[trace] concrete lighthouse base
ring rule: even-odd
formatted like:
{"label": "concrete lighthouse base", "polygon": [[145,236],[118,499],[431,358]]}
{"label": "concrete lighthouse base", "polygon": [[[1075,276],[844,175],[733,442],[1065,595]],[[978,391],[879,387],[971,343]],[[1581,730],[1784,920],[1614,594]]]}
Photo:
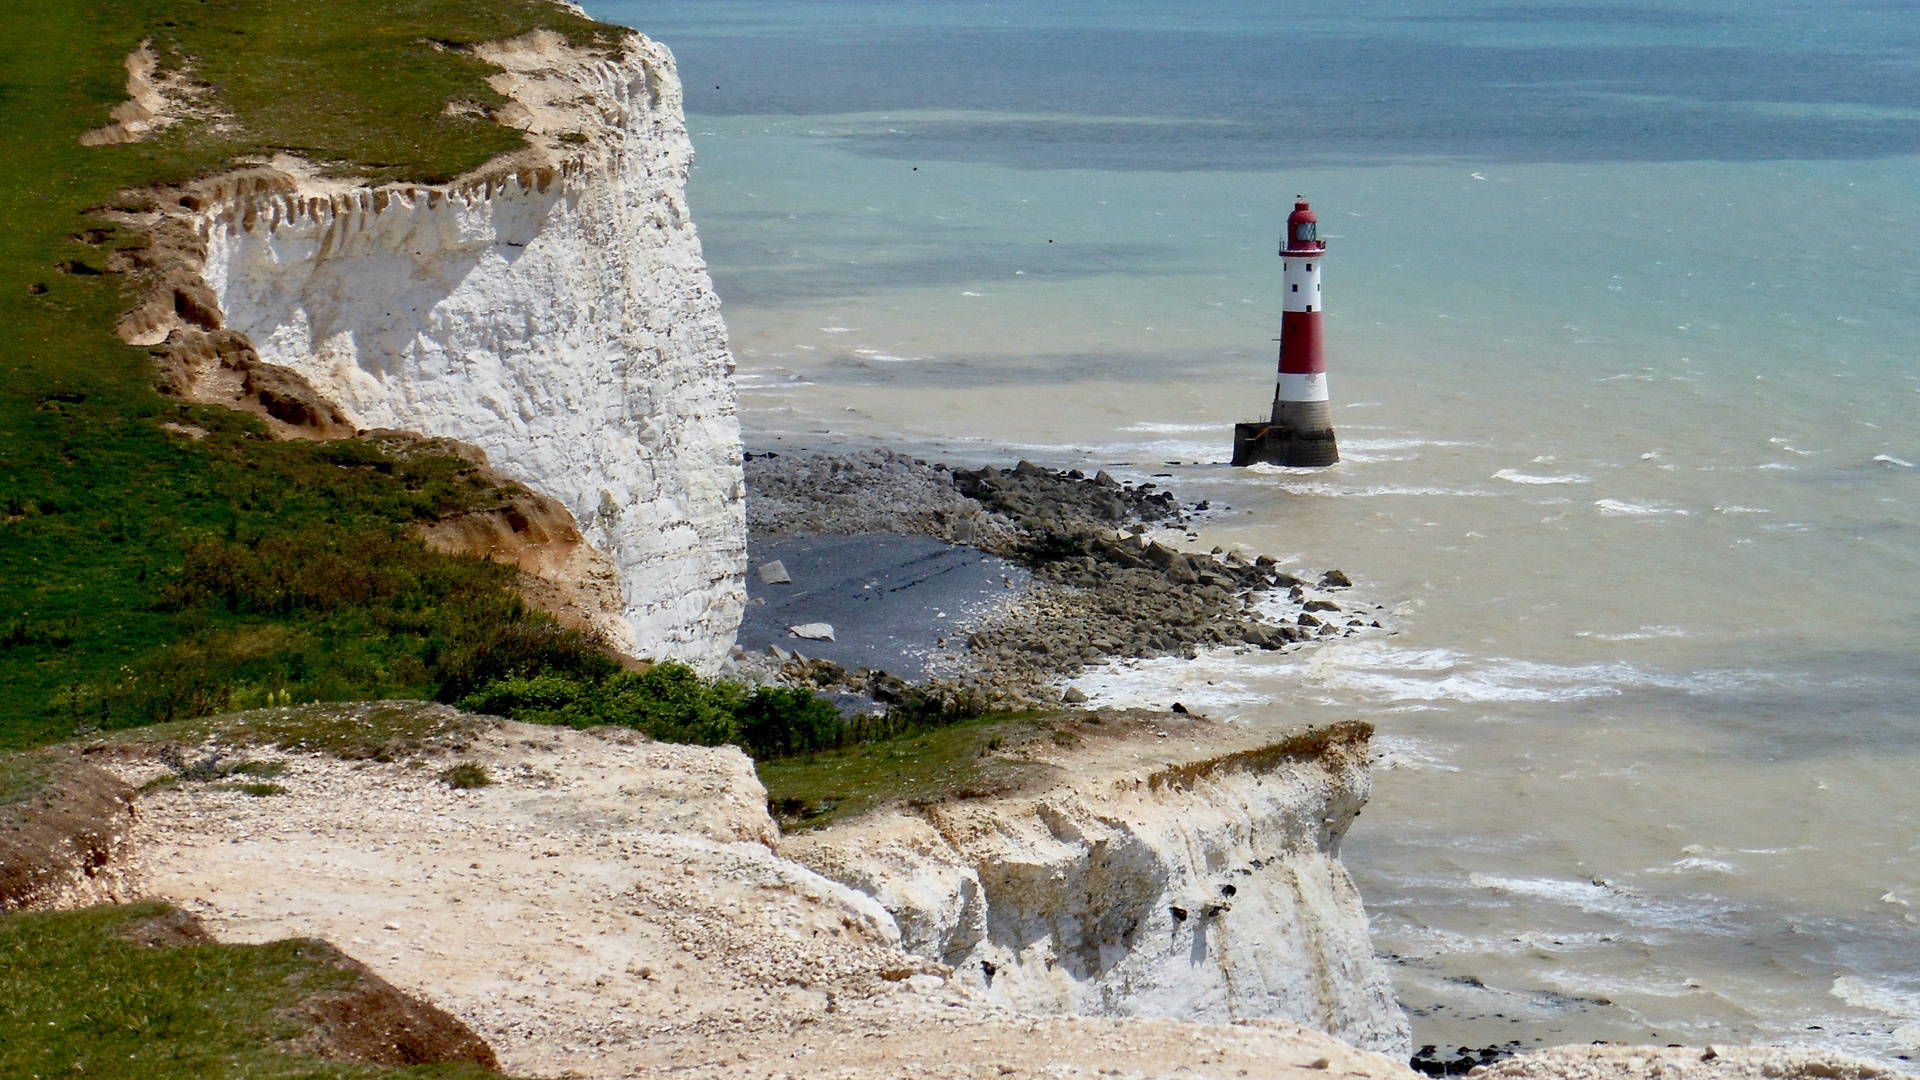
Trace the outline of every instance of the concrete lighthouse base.
{"label": "concrete lighthouse base", "polygon": [[1271,423],[1242,423],[1236,425],[1232,465],[1239,466],[1262,463],[1288,467],[1325,467],[1339,461],[1336,437],[1332,426],[1330,403],[1324,400],[1309,402],[1278,402]]}

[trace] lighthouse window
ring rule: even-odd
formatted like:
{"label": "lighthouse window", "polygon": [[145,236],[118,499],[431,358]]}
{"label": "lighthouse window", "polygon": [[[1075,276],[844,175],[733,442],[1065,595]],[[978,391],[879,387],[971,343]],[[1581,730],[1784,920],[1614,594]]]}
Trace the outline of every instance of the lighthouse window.
{"label": "lighthouse window", "polygon": [[1293,292],[1298,292],[1298,284],[1296,283],[1291,286]]}
{"label": "lighthouse window", "polygon": [[1296,241],[1311,242],[1317,240],[1317,225],[1312,222],[1299,222],[1294,225],[1294,237]]}
{"label": "lighthouse window", "polygon": [[1313,268],[1312,264],[1307,264],[1306,269],[1311,272]]}

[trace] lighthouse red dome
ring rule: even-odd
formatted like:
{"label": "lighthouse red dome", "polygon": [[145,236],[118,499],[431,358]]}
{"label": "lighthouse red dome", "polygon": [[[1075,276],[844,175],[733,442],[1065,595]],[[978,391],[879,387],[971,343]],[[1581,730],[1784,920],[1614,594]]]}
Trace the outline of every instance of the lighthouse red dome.
{"label": "lighthouse red dome", "polygon": [[1325,251],[1325,242],[1319,239],[1317,231],[1317,219],[1306,200],[1296,201],[1294,212],[1288,218],[1286,235],[1283,242],[1281,255],[1313,255]]}

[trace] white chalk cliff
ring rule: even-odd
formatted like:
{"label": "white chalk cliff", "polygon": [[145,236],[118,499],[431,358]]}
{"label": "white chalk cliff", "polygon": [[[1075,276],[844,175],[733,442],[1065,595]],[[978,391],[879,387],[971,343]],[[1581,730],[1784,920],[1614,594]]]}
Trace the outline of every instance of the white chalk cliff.
{"label": "white chalk cliff", "polygon": [[844,827],[785,839],[782,853],[872,896],[894,915],[905,949],[955,967],[957,979],[993,1001],[1025,1012],[1172,1018],[1215,1022],[1280,1018],[1328,1032],[1356,1046],[1404,1058],[1411,1052],[1410,1027],[1374,954],[1358,892],[1337,857],[1339,843],[1370,791],[1365,725],[1346,725],[1276,744],[1190,763],[1160,766],[1063,760],[1068,780],[1036,794],[943,803],[914,812],[884,812]]}
{"label": "white chalk cliff", "polygon": [[[529,133],[529,148],[446,185],[363,185],[324,179],[300,162],[281,159],[188,199],[204,260],[198,271],[218,308],[198,321],[245,335],[263,362],[297,371],[355,427],[396,429],[452,438],[481,447],[499,472],[565,504],[588,542],[616,566],[624,605],[608,634],[615,646],[712,670],[731,647],[744,604],[745,520],[739,432],[725,329],[684,197],[691,155],[672,56],[637,33],[595,52],[543,32],[475,50],[503,70],[490,81],[513,101],[496,118]],[[174,327],[155,325],[156,342]]]}

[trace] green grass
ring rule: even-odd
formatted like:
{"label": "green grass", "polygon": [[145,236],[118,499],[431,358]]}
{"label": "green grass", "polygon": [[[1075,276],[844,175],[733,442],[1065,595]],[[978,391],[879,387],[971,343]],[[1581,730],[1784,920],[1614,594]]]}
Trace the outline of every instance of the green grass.
{"label": "green grass", "polygon": [[[209,742],[227,748],[256,748],[323,753],[348,761],[370,760],[385,761],[406,760],[431,751],[461,749],[482,721],[452,714],[421,702],[392,701],[352,703],[320,703],[249,711],[145,726],[111,735],[114,741],[152,745],[177,744],[194,747]],[[237,764],[231,771],[261,777],[275,762]],[[12,758],[0,755],[0,765]]]}
{"label": "green grass", "polygon": [[288,1044],[306,1029],[287,1011],[308,995],[349,987],[354,977],[331,963],[332,949],[296,939],[260,945],[203,944],[180,947],[149,947],[121,937],[130,926],[166,913],[165,904],[147,903],[54,913],[22,913],[0,916],[0,1074],[10,1078],[109,1077],[149,1080],[229,1078],[473,1078],[494,1076],[474,1066],[391,1068],[334,1063],[289,1051]]}
{"label": "green grass", "polygon": [[756,772],[769,793],[770,804],[785,829],[812,829],[849,819],[888,802],[934,802],[1001,794],[1046,775],[1052,767],[1009,758],[997,752],[1033,740],[1052,740],[1057,729],[1043,713],[1001,713],[835,751],[756,762]]}
{"label": "green grass", "polygon": [[26,802],[47,788],[54,771],[54,761],[46,752],[28,753],[0,754],[0,809]]}
{"label": "green grass", "polygon": [[[287,701],[434,695],[451,677],[445,655],[482,653],[500,627],[540,621],[513,603],[502,568],[425,553],[403,530],[416,519],[496,498],[447,458],[400,464],[304,443],[272,443],[252,418],[211,408],[182,407],[154,393],[149,353],[120,344],[109,328],[134,301],[120,275],[61,272],[59,263],[104,269],[114,249],[137,246],[140,238],[109,227],[94,213],[127,190],[218,172],[242,157],[293,149],[340,173],[426,181],[448,178],[522,144],[519,135],[481,118],[446,113],[448,101],[498,103],[484,64],[446,45],[507,37],[545,25],[578,41],[616,34],[542,0],[40,0],[10,7],[0,53],[0,281],[0,577],[0,749],[41,745],[90,724],[123,725]],[[189,122],[139,144],[83,149],[77,139],[124,97],[124,56],[148,37],[168,68],[187,58],[213,89],[207,103],[232,117],[225,131]],[[372,561],[395,571],[349,594],[269,588],[315,554],[338,563]],[[161,428],[169,420],[200,425],[211,434],[197,443]],[[225,567],[244,580],[225,592],[202,587]]]}

